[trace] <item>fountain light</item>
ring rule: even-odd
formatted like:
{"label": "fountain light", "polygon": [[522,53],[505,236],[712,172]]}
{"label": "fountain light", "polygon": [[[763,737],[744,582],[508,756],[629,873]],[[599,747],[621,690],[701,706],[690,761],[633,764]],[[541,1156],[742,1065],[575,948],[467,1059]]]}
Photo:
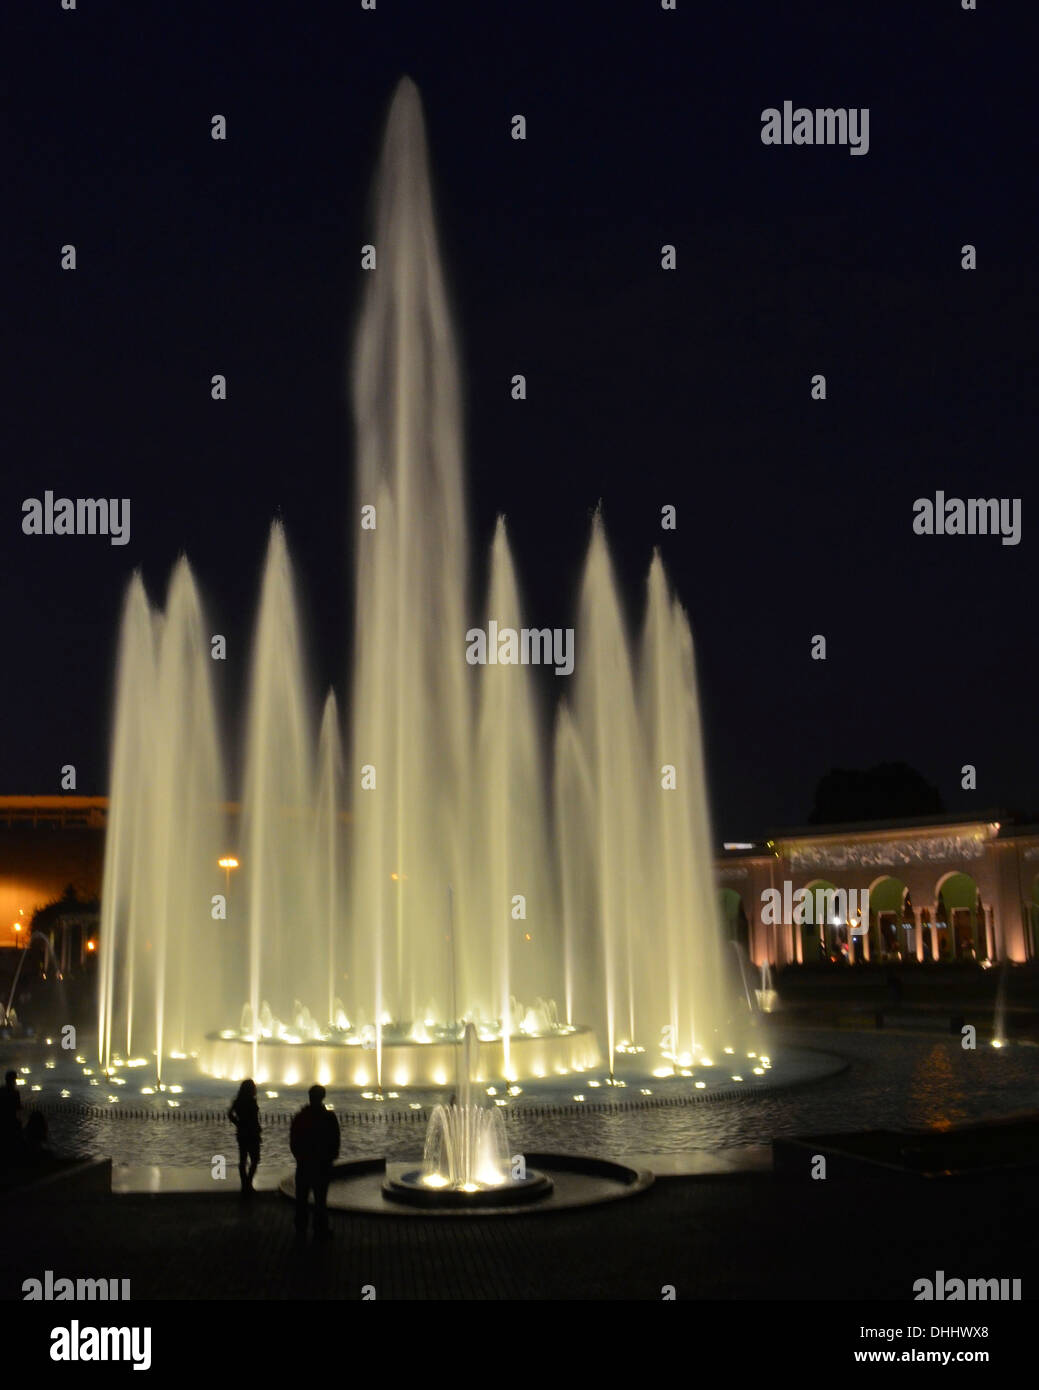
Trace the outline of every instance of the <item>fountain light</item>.
{"label": "fountain light", "polygon": [[30,1088],[32,1092],[40,1092],[42,1089],[41,1085],[37,1083],[38,1084],[32,1084]]}
{"label": "fountain light", "polygon": [[753,1067],[753,1073],[757,1075],[764,1075],[765,1068],[760,1066]]}
{"label": "fountain light", "polygon": [[653,1070],[652,1075],[659,1079],[669,1078],[675,1074],[673,1068],[661,1067]]}
{"label": "fountain light", "polygon": [[151,1095],[155,1094],[155,1088],[150,1086],[146,1086],[141,1088],[141,1094],[146,1095]]}
{"label": "fountain light", "polygon": [[742,1083],[743,1079],[742,1075],[733,1074],[731,1080]]}
{"label": "fountain light", "polygon": [[264,1095],[268,1098],[278,1098],[279,1092],[275,1090],[266,1090]]}
{"label": "fountain light", "polygon": [[706,1088],[706,1083],[702,1081],[695,1081],[695,1089],[702,1089]]}
{"label": "fountain light", "polygon": [[67,1089],[63,1089],[60,1093],[61,1098],[69,1098],[71,1093]]}
{"label": "fountain light", "polygon": [[1004,1045],[1003,1040],[994,1037],[991,1041],[991,1046],[995,1048],[1002,1048]]}
{"label": "fountain light", "polygon": [[712,1059],[709,1057],[704,1056],[700,1058],[700,1065],[704,1066],[709,1067],[714,1065]]}
{"label": "fountain light", "polygon": [[449,1181],[448,1178],[439,1173],[430,1173],[423,1176],[421,1180],[424,1185],[435,1189],[439,1189],[447,1186]]}

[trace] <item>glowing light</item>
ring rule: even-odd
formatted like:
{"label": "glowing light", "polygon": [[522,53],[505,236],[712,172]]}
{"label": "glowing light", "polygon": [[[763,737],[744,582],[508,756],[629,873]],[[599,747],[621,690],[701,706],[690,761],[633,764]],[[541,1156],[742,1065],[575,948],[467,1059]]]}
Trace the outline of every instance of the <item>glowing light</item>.
{"label": "glowing light", "polygon": [[991,1039],[991,1045],[995,1048],[1001,1048],[1004,1044],[1002,1040],[998,1038]]}
{"label": "glowing light", "polygon": [[757,1066],[753,1068],[753,1073],[757,1075],[764,1075],[765,1071],[765,1067]]}
{"label": "glowing light", "polygon": [[476,1183],[469,1182],[461,1184],[461,1191],[468,1193],[478,1192],[479,1188]]}
{"label": "glowing light", "polygon": [[708,1057],[704,1056],[700,1058],[700,1065],[709,1067],[714,1065],[712,1059]]}
{"label": "glowing light", "polygon": [[279,1094],[277,1090],[266,1090],[264,1095],[268,1098],[277,1098]]}
{"label": "glowing light", "polygon": [[448,1185],[448,1179],[440,1173],[432,1173],[423,1176],[421,1180],[425,1186],[439,1189]]}
{"label": "glowing light", "polygon": [[42,1088],[40,1084],[31,1084],[31,1092],[40,1092]]}
{"label": "glowing light", "polygon": [[695,1082],[695,1089],[702,1089],[706,1088],[706,1083],[702,1081]]}
{"label": "glowing light", "polygon": [[497,1094],[496,1088],[492,1086],[488,1086],[486,1089],[486,1094],[493,1097]]}
{"label": "glowing light", "polygon": [[641,1088],[641,1094],[646,1095],[651,1095],[652,1091],[648,1088]]}
{"label": "glowing light", "polygon": [[146,1086],[141,1088],[141,1094],[146,1095],[150,1095],[155,1094],[155,1088],[150,1086]]}
{"label": "glowing light", "polygon": [[742,1075],[732,1074],[732,1080],[738,1082],[744,1081]]}
{"label": "glowing light", "polygon": [[179,1085],[174,1084],[169,1086],[169,1091],[174,1094],[179,1094],[183,1092],[183,1087]]}
{"label": "glowing light", "polygon": [[417,1102],[409,1102],[409,1108],[413,1110],[422,1110],[422,1105]]}
{"label": "glowing light", "polygon": [[70,1093],[67,1089],[63,1089],[60,1093],[61,1098],[70,1098]]}
{"label": "glowing light", "polygon": [[652,1073],[653,1076],[660,1079],[666,1078],[673,1075],[673,1069],[665,1067],[655,1069]]}
{"label": "glowing light", "polygon": [[433,1074],[433,1080],[436,1085],[443,1086],[447,1084],[447,1077],[446,1073],[442,1068],[438,1068]]}
{"label": "glowing light", "polygon": [[731,1046],[727,1046],[723,1048],[723,1052],[728,1055],[734,1055],[734,1050]]}
{"label": "glowing light", "polygon": [[92,952],[96,950],[96,942],[92,939],[88,939],[86,943],[86,949],[88,952]]}
{"label": "glowing light", "polygon": [[589,1081],[589,1086],[592,1088],[597,1088],[601,1085],[600,1081],[594,1079]]}
{"label": "glowing light", "polygon": [[573,1098],[576,1102],[584,1102],[586,1097],[582,1094],[575,1094]]}
{"label": "glowing light", "polygon": [[235,869],[239,867],[239,862],[236,857],[230,855],[219,858],[218,862],[218,866],[226,870]]}

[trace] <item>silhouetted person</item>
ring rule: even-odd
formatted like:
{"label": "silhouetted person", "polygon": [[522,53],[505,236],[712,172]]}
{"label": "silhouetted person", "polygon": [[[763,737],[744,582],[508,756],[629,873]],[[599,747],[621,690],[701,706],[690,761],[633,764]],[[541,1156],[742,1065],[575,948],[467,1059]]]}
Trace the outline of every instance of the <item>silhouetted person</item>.
{"label": "silhouetted person", "polygon": [[309,1192],[314,1192],[314,1230],[317,1237],[325,1238],[331,1235],[327,1215],[327,1193],[333,1164],[338,1156],[340,1147],[340,1129],[335,1115],[324,1106],[325,1090],[321,1085],[313,1085],[308,1092],[309,1105],[300,1110],[293,1119],[290,1131],[290,1149],[297,1163],[295,1181],[296,1203],[295,1225],[298,1235],[306,1235]]}
{"label": "silhouetted person", "polygon": [[228,1115],[235,1128],[239,1154],[238,1164],[242,1195],[249,1196],[254,1192],[253,1179],[260,1159],[261,1131],[256,1085],[252,1079],[247,1079],[242,1082]]}
{"label": "silhouetted person", "polygon": [[24,1134],[24,1141],[29,1157],[34,1159],[40,1156],[46,1145],[48,1137],[48,1128],[45,1116],[39,1110],[31,1110],[25,1125]]}
{"label": "silhouetted person", "polygon": [[17,1080],[17,1072],[9,1069],[5,1075],[5,1084],[0,1093],[0,1156],[4,1160],[9,1161],[17,1157],[21,1149],[22,1137],[20,1120],[21,1100],[16,1084]]}

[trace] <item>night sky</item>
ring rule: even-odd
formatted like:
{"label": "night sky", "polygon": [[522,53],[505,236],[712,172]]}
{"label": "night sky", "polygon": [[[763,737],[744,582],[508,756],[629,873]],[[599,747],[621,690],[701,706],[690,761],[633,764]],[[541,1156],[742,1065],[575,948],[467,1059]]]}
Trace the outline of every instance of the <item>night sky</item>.
{"label": "night sky", "polygon": [[[997,3],[764,5],[617,0],[613,3],[377,2],[215,4],[38,0],[6,11],[2,41],[9,71],[0,572],[6,660],[0,793],[58,793],[60,765],[76,764],[79,793],[106,792],[112,672],[122,591],[138,566],[155,601],[179,552],[188,553],[231,658],[215,670],[227,739],[239,743],[243,677],[269,523],[282,516],[300,579],[315,689],[347,687],[355,526],[347,362],[363,286],[360,256],[378,141],[395,82],[410,73],[424,98],[441,235],[466,383],[467,469],[477,588],[497,512],[505,512],[532,625],[569,626],[592,513],[599,501],[634,623],[655,544],[691,617],[697,648],[717,836],[742,839],[807,820],[816,780],[830,768],[905,759],[938,786],[950,811],[1038,807],[1034,609],[1036,249],[1032,49]],[[62,496],[131,498],[132,540],[22,535],[22,502],[49,489]],[[762,145],[761,111],[789,99],[797,106],[870,108],[870,150]],[[1021,498],[1022,541],[913,534],[913,500],[946,496]],[[977,765],[978,791],[960,791],[960,766]],[[527,375],[528,401],[510,400],[512,373]],[[228,401],[210,399],[210,377],[227,374]],[[960,270],[962,244],[977,245],[978,270]],[[660,269],[661,244],[677,246],[677,271]],[[827,636],[828,660],[810,660],[812,635]],[[677,531],[660,530],[662,505],[677,506]],[[209,138],[213,114],[227,116],[227,141]],[[513,114],[527,116],[526,142],[509,138]],[[77,270],[59,268],[64,243],[77,246]],[[828,399],[810,399],[815,372],[826,373]]]}

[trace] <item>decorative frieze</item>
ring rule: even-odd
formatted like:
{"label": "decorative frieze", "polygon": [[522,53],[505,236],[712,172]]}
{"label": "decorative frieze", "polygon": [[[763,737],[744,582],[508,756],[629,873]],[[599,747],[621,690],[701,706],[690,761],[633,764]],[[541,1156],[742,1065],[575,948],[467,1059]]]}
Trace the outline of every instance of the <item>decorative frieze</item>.
{"label": "decorative frieze", "polygon": [[784,846],[784,855],[793,870],[865,868],[978,860],[983,857],[987,840],[982,832],[871,842],[822,845],[806,843]]}

